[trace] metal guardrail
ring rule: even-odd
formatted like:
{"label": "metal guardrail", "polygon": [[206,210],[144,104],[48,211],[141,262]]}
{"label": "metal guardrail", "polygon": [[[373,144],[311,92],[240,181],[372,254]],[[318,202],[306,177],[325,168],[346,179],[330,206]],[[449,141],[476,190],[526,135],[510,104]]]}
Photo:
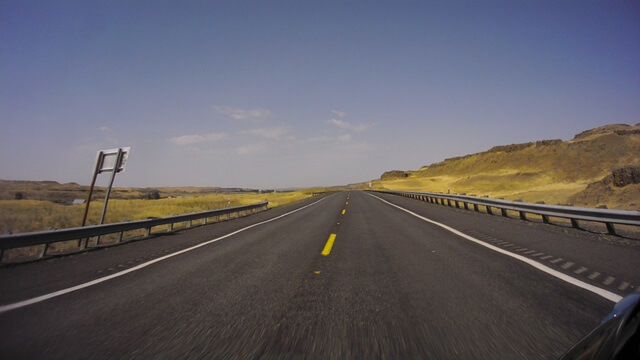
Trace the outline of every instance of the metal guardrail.
{"label": "metal guardrail", "polygon": [[479,211],[479,206],[484,206],[487,213],[493,215],[493,208],[500,209],[501,216],[508,217],[508,210],[519,212],[519,219],[527,220],[526,214],[533,214],[541,216],[544,223],[551,224],[550,217],[570,219],[573,228],[580,228],[578,221],[585,221],[605,223],[609,234],[616,235],[614,224],[636,226],[640,226],[640,212],[619,210],[597,209],[555,205],[536,204],[505,200],[463,195],[456,195],[424,192],[388,191],[374,191],[376,192],[387,193],[411,198],[434,204],[453,206],[460,209],[460,204],[467,210],[471,210],[469,205],[473,205],[473,211]]}
{"label": "metal guardrail", "polygon": [[[74,251],[64,252],[66,254],[85,251],[92,248],[100,247],[99,237],[112,234],[119,234],[116,244],[122,242],[124,232],[134,230],[145,229],[145,237],[149,237],[154,226],[169,225],[168,231],[172,231],[175,223],[189,222],[189,228],[194,220],[204,219],[203,225],[210,218],[216,218],[216,222],[220,221],[220,217],[226,215],[228,221],[234,213],[245,216],[250,212],[253,213],[266,210],[268,206],[268,200],[254,204],[220,209],[196,213],[186,214],[163,218],[134,221],[56,230],[24,233],[0,236],[0,263],[2,263],[4,250],[37,245],[45,245],[38,258],[46,257],[49,244],[66,241],[79,240],[78,246]],[[89,246],[88,239],[96,237],[96,246]]]}

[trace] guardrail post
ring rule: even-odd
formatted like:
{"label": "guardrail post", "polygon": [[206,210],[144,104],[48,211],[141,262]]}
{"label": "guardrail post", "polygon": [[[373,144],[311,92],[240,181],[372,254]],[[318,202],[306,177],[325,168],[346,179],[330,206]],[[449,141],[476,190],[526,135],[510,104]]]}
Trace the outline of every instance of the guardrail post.
{"label": "guardrail post", "polygon": [[500,209],[501,211],[501,213],[503,217],[509,217],[506,209],[502,208]]}
{"label": "guardrail post", "polygon": [[541,215],[543,222],[543,223],[548,224],[550,224],[550,220],[548,215]]}
{"label": "guardrail post", "polygon": [[47,255],[46,254],[46,253],[48,249],[49,244],[47,243],[45,244],[44,245],[43,249],[40,253],[38,257],[38,258],[42,258]]}
{"label": "guardrail post", "polygon": [[614,225],[613,223],[607,223],[609,222],[605,223],[609,234],[612,235],[617,235],[615,230]]}
{"label": "guardrail post", "polygon": [[578,221],[575,219],[571,218],[570,220],[571,220],[572,227],[577,228],[575,229],[580,229]]}
{"label": "guardrail post", "polygon": [[[181,223],[188,223],[189,227],[205,224],[213,217],[220,221],[222,215],[226,212],[226,220],[232,220],[231,215],[236,214],[236,218],[245,217],[262,209],[268,210],[268,202],[263,204],[255,204],[203,212],[195,214],[181,215],[164,218],[159,221],[150,219],[137,221],[133,224],[125,222],[119,224],[99,225],[94,228],[71,228],[58,231],[44,231],[8,236],[0,235],[0,264],[7,249],[27,247],[35,247],[32,259],[36,258],[40,259],[49,257],[48,251],[52,244],[63,242],[73,242],[74,248],[65,253],[86,251],[93,248],[114,245],[125,241],[125,233],[134,230],[138,232],[143,229],[145,237],[151,237],[153,227],[166,225],[169,231],[174,230],[176,222]],[[103,238],[108,240],[103,244]],[[56,256],[57,252],[51,255]]]}
{"label": "guardrail post", "polygon": [[493,214],[492,210],[490,206],[485,206],[488,214],[493,215]]}
{"label": "guardrail post", "polygon": [[469,210],[468,204],[467,202],[463,202],[463,205],[465,210]]}
{"label": "guardrail post", "polygon": [[522,211],[520,211],[519,214],[519,216],[521,220],[525,220],[525,221],[527,220],[526,213]]}
{"label": "guardrail post", "polygon": [[474,211],[479,212],[479,208],[478,204],[473,203],[475,204],[473,204]]}

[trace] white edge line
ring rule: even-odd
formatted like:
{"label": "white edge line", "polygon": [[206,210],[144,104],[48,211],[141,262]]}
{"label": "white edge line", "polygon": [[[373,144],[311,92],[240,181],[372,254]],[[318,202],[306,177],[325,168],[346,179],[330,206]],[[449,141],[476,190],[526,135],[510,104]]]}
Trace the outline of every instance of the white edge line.
{"label": "white edge line", "polygon": [[262,225],[276,220],[292,214],[314,205],[326,199],[327,197],[324,198],[294,210],[265,221],[250,225],[225,235],[173,253],[157,258],[128,269],[84,283],[71,287],[29,299],[10,304],[0,306],[0,313],[3,313],[40,302],[79,290],[110,280],[144,268],[153,264],[190,251],[234,235],[254,227]]}
{"label": "white edge line", "polygon": [[622,296],[584,282],[548,267],[538,262],[532,260],[523,256],[518,255],[481,241],[475,238],[448,226],[429,219],[385,200],[372,194],[367,194],[381,201],[399,209],[425,221],[436,225],[461,237],[485,247],[523,262],[535,268],[559,279],[571,284],[589,291],[613,302],[617,302],[621,300]]}

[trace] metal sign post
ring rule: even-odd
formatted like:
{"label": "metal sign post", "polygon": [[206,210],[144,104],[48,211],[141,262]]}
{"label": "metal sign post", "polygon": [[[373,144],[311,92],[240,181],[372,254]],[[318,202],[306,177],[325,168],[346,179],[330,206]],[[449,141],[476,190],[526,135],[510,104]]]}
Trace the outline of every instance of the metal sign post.
{"label": "metal sign post", "polygon": [[130,147],[121,148],[105,150],[97,152],[96,164],[86,203],[85,209],[81,226],[85,226],[88,215],[91,198],[98,174],[105,172],[112,172],[111,177],[105,198],[100,224],[103,224],[105,218],[108,201],[116,173],[124,171],[130,150]]}

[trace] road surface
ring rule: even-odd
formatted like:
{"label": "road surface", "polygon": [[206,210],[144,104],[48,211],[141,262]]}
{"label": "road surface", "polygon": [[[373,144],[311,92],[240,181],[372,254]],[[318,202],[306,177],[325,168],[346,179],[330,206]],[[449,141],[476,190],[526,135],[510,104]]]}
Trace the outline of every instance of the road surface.
{"label": "road surface", "polygon": [[553,359],[559,356],[599,323],[612,308],[616,299],[640,286],[640,243],[562,227],[486,215],[385,194],[352,191],[316,198],[233,221],[209,225],[110,248],[27,264],[0,268],[0,358],[81,359],[169,359],[386,358]]}

